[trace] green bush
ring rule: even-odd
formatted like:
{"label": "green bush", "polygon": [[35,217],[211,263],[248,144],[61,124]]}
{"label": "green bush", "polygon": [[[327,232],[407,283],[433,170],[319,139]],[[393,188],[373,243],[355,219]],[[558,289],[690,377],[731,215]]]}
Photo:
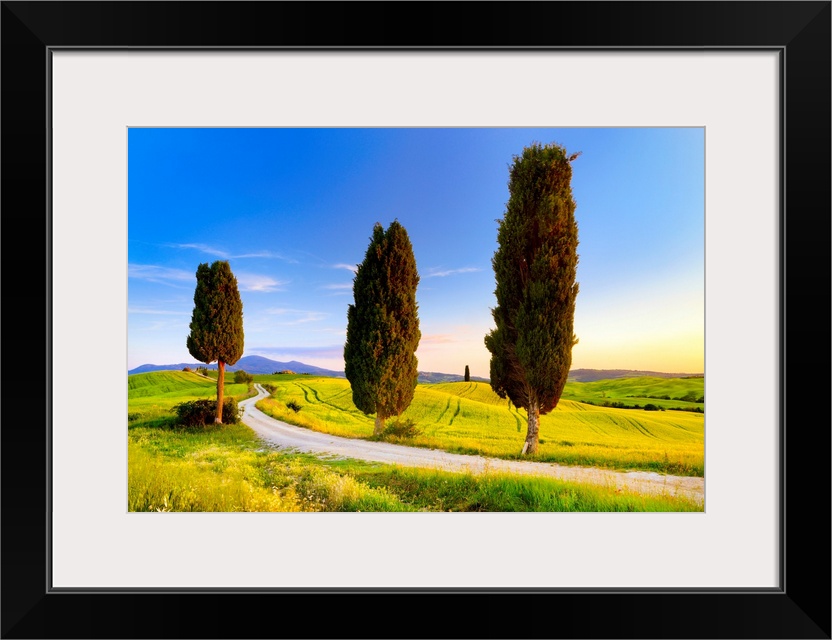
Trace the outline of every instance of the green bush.
{"label": "green bush", "polygon": [[[177,418],[177,424],[184,426],[200,426],[213,424],[216,418],[217,400],[201,399],[178,404],[174,408]],[[234,398],[226,398],[223,404],[222,419],[224,424],[235,424],[239,422],[238,404]]]}
{"label": "green bush", "polygon": [[381,435],[381,439],[409,439],[421,435],[422,431],[416,425],[415,421],[410,418],[405,419],[396,419],[387,424]]}
{"label": "green bush", "polygon": [[290,401],[286,403],[287,408],[288,408],[295,412],[299,412],[302,408],[300,404],[294,400],[290,400]]}
{"label": "green bush", "polygon": [[243,370],[239,370],[234,372],[234,382],[237,384],[246,384],[251,385],[253,382],[253,375],[249,374]]}

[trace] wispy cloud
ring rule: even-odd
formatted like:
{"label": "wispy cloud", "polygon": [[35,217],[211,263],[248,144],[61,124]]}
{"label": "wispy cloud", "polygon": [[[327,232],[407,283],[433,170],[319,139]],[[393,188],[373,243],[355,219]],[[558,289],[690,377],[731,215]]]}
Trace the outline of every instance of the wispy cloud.
{"label": "wispy cloud", "polygon": [[221,258],[226,259],[230,257],[228,252],[203,244],[188,243],[184,244],[171,243],[166,246],[181,249],[191,249]]}
{"label": "wispy cloud", "polygon": [[280,316],[281,320],[277,324],[284,326],[289,326],[317,322],[326,318],[330,315],[324,312],[294,309],[280,308],[267,309],[267,314]]}
{"label": "wispy cloud", "polygon": [[347,270],[353,273],[357,273],[357,265],[348,264],[342,263],[332,265],[332,268],[339,269]]}
{"label": "wispy cloud", "polygon": [[257,252],[253,252],[241,254],[234,254],[230,255],[230,259],[259,258],[276,259],[293,264],[298,264],[298,261],[294,259],[278,253],[270,251],[259,251]]}
{"label": "wispy cloud", "polygon": [[259,258],[276,259],[282,260],[289,263],[297,264],[298,261],[278,253],[266,250],[235,254],[213,246],[199,243],[170,243],[165,246],[167,246],[179,249],[191,249],[226,260],[233,259]]}
{"label": "wispy cloud", "polygon": [[266,357],[291,358],[313,358],[317,359],[328,358],[342,358],[344,351],[344,345],[337,345],[310,347],[254,347],[246,351]]}
{"label": "wispy cloud", "polygon": [[425,277],[446,277],[452,275],[464,273],[478,272],[482,270],[482,269],[474,267],[466,267],[455,269],[444,269],[440,267],[436,267],[432,268],[429,268]]}
{"label": "wispy cloud", "polygon": [[239,287],[241,291],[263,292],[268,292],[281,291],[288,281],[275,280],[269,276],[244,272],[238,272],[236,275]]}
{"label": "wispy cloud", "polygon": [[332,284],[324,285],[319,288],[326,290],[345,291],[349,291],[353,289],[353,283],[338,283],[336,284]]}
{"label": "wispy cloud", "polygon": [[171,286],[178,287],[187,282],[195,283],[196,279],[195,272],[153,265],[146,265],[132,263],[128,265],[128,277]]}

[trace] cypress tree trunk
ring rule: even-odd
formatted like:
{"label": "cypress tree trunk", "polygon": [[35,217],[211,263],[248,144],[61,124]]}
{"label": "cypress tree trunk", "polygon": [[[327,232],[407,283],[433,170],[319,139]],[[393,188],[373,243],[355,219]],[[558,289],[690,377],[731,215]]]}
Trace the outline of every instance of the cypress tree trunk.
{"label": "cypress tree trunk", "polygon": [[527,436],[521,454],[524,455],[531,455],[537,453],[539,440],[539,403],[536,401],[530,404],[528,411],[528,417]]}
{"label": "cypress tree trunk", "polygon": [[217,415],[215,421],[216,424],[222,424],[222,419],[224,395],[224,384],[225,362],[219,359],[218,364],[217,395],[218,400],[217,405]]}
{"label": "cypress tree trunk", "polygon": [[385,423],[385,419],[378,414],[377,414],[375,419],[374,430],[374,435],[380,435],[384,430]]}

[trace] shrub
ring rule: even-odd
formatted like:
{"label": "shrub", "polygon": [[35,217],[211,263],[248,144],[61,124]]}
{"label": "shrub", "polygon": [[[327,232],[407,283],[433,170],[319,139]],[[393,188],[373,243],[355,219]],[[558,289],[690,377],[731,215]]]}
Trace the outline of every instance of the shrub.
{"label": "shrub", "polygon": [[266,389],[269,393],[273,394],[277,389],[277,386],[271,383],[262,383],[262,387]]}
{"label": "shrub", "polygon": [[703,407],[683,407],[671,407],[670,410],[683,411],[693,412],[698,413],[704,413]]}
{"label": "shrub", "polygon": [[[177,423],[183,426],[200,426],[213,424],[216,417],[216,400],[202,399],[182,403],[173,407],[177,417]],[[239,422],[239,410],[235,398],[225,398],[223,405],[222,419],[224,424],[235,424]]]}
{"label": "shrub", "polygon": [[238,384],[249,384],[249,385],[253,383],[253,375],[249,374],[243,370],[239,370],[234,372],[234,382]]}
{"label": "shrub", "polygon": [[287,408],[288,408],[295,412],[299,412],[302,408],[300,404],[294,400],[291,400],[286,403]]}
{"label": "shrub", "polygon": [[392,421],[386,425],[379,439],[409,439],[421,435],[422,431],[417,426],[414,420],[409,418],[404,419],[400,418]]}
{"label": "shrub", "polygon": [[658,411],[659,407],[654,404],[650,403],[646,404],[645,403],[644,410],[647,411]]}

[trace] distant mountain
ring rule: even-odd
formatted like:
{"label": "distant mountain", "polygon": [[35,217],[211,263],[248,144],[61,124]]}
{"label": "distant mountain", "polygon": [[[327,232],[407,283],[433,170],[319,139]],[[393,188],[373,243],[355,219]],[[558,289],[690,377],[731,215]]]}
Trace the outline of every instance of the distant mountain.
{"label": "distant mountain", "polygon": [[[300,374],[308,374],[344,378],[346,374],[342,371],[336,371],[310,365],[296,361],[282,362],[259,356],[254,355],[242,357],[235,365],[226,365],[226,372],[233,372],[241,369],[252,374],[272,374],[278,371],[289,371]],[[193,362],[164,365],[145,364],[128,371],[128,375],[164,370],[176,370],[180,371],[186,367],[193,369],[200,367],[205,367],[211,370],[217,370],[217,364],[204,365],[204,363]],[[463,375],[429,372],[419,372],[418,382],[423,383],[452,382],[465,380]],[[472,376],[471,380],[484,382],[488,379]]]}
{"label": "distant mountain", "polygon": [[704,377],[704,373],[672,373],[649,371],[616,369],[612,370],[582,369],[575,369],[570,371],[568,378],[569,381],[582,382],[590,382],[607,379],[614,379],[636,377],[680,378],[697,377]]}
{"label": "distant mountain", "polygon": [[[187,367],[194,369],[205,366],[207,366],[201,363],[181,363],[177,364],[158,365],[150,364],[143,364],[131,370],[128,370],[128,375],[151,372],[155,371],[170,370],[180,371]],[[216,365],[208,365],[209,370],[210,368],[216,369]]]}
{"label": "distant mountain", "polygon": [[[241,357],[235,365],[226,365],[226,372],[232,372],[242,370],[252,374],[271,374],[277,371],[291,371],[295,373],[308,374],[335,377],[345,377],[344,372],[331,370],[295,361],[284,362],[276,361],[260,356],[253,355]],[[205,367],[211,370],[217,370],[216,363],[208,365],[196,362],[161,365],[145,364],[128,371],[128,375],[153,371],[168,370],[181,370],[186,367],[193,369],[200,367]]]}
{"label": "distant mountain", "polygon": [[241,358],[236,364],[233,370],[242,369],[248,373],[257,374],[271,374],[277,371],[290,371],[301,374],[308,374],[335,377],[345,377],[344,371],[339,371],[331,370],[307,364],[297,361],[284,362],[276,361],[260,356],[253,355]]}

